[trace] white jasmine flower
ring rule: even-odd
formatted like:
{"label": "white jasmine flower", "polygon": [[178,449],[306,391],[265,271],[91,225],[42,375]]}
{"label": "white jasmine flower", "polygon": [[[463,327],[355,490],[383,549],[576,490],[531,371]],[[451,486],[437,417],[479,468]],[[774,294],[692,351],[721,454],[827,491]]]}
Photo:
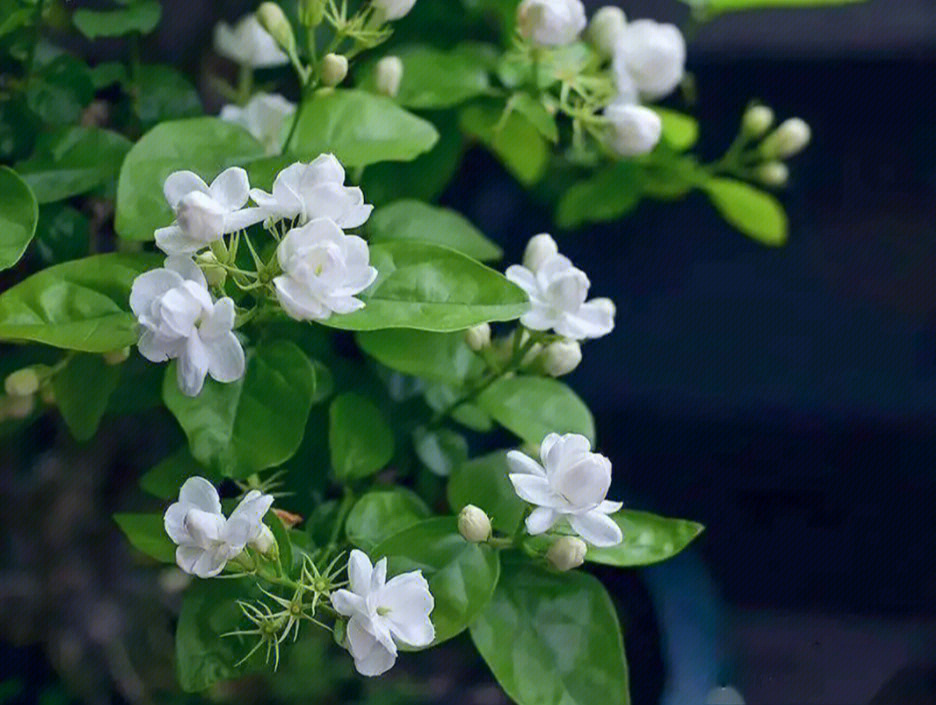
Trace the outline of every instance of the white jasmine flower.
{"label": "white jasmine flower", "polygon": [[567,375],[576,369],[582,360],[581,344],[575,340],[562,340],[550,343],[543,350],[538,359],[539,366],[545,374],[556,378]]}
{"label": "white jasmine flower", "polygon": [[394,99],[399,93],[404,73],[404,66],[402,60],[397,56],[390,55],[382,58],[378,61],[375,67],[375,88],[377,93]]}
{"label": "white jasmine flower", "polygon": [[381,12],[385,20],[391,21],[400,19],[408,14],[414,7],[416,0],[372,0],[373,7]]}
{"label": "white jasmine flower", "polygon": [[273,280],[278,298],[286,313],[297,320],[325,320],[334,313],[346,314],[363,308],[365,303],[354,297],[373,283],[377,276],[377,270],[369,265],[369,251],[367,243],[360,237],[345,234],[331,219],[319,218],[303,226],[290,230],[277,248],[277,258],[283,274]]}
{"label": "white jasmine flower", "polygon": [[588,38],[595,50],[603,57],[607,59],[613,56],[615,48],[623,36],[627,24],[625,13],[617,6],[610,5],[599,8],[594,14],[588,26]]}
{"label": "white jasmine flower", "polygon": [[643,106],[616,102],[604,109],[604,116],[608,123],[607,138],[607,145],[617,155],[623,157],[632,157],[647,154],[656,147],[662,135],[662,120],[656,112]]}
{"label": "white jasmine flower", "polygon": [[586,27],[587,21],[585,9],[581,0],[523,0],[517,8],[517,25],[522,36],[540,45],[549,46],[565,45],[575,41]]}
{"label": "white jasmine flower", "polygon": [[222,120],[242,126],[262,144],[269,155],[278,154],[282,148],[283,136],[283,126],[287,119],[295,113],[296,105],[277,94],[257,93],[243,107],[232,104],[223,107],[219,116]]}
{"label": "white jasmine flower", "polygon": [[546,555],[547,560],[552,567],[563,572],[577,568],[584,563],[587,552],[587,545],[580,538],[569,536],[561,536],[548,549]]}
{"label": "white jasmine flower", "polygon": [[208,480],[200,477],[191,477],[180,488],[179,500],[168,508],[164,516],[165,529],[171,540],[177,545],[176,558],[178,566],[185,572],[203,578],[215,577],[223,570],[227,562],[241,553],[246,545],[262,534],[263,526],[262,519],[273,503],[273,497],[253,490],[247,494],[228,518],[224,517],[218,492]]}
{"label": "white jasmine flower", "polygon": [[506,277],[525,291],[530,299],[531,307],[520,319],[522,325],[533,330],[553,330],[563,337],[575,340],[600,337],[612,332],[614,325],[614,305],[600,298],[586,302],[590,282],[585,273],[574,267],[567,257],[557,253],[546,258],[535,271],[520,265],[513,265],[506,270]]}
{"label": "white jasmine flower", "polygon": [[661,98],[672,92],[681,82],[685,72],[686,46],[683,36],[677,27],[671,24],[662,24],[644,18],[627,24],[615,49],[613,68],[618,85],[619,93],[627,93],[623,89],[632,82],[641,96],[652,100]]}
{"label": "white jasmine flower", "polygon": [[361,188],[344,186],[345,170],[333,154],[322,154],[309,164],[297,162],[282,170],[275,178],[271,194],[255,188],[249,194],[267,219],[297,219],[300,225],[313,219],[328,218],[341,228],[354,228],[366,223],[374,206],[365,203]]}
{"label": "white jasmine flower", "polygon": [[611,463],[605,456],[592,452],[589,440],[580,434],[561,435],[552,433],[543,440],[540,453],[542,465],[520,451],[508,451],[507,459],[512,471],[508,476],[518,495],[524,500],[537,506],[526,520],[526,528],[531,535],[544,534],[562,519],[567,519],[572,529],[587,542],[598,547],[614,546],[622,541],[622,530],[608,515],[618,511],[623,504],[605,500],[611,481]]}
{"label": "white jasmine flower", "polygon": [[242,378],[245,368],[245,356],[239,341],[232,332],[235,318],[234,302],[228,297],[212,302],[203,273],[189,258],[167,257],[164,268],[149,271],[136,278],[131,288],[130,305],[141,326],[138,349],[145,358],[155,363],[176,358],[179,388],[189,397],[200,394],[206,374],[223,384]]}
{"label": "white jasmine flower", "polygon": [[429,616],[434,607],[434,599],[420,570],[398,575],[386,581],[387,559],[383,557],[374,567],[363,552],[353,549],[348,562],[349,588],[335,591],[331,596],[332,607],[340,614],[350,618],[347,627],[347,641],[357,669],[363,676],[379,676],[394,665],[397,655],[397,644],[415,647],[429,646],[435,637],[435,630]]}
{"label": "white jasmine flower", "polygon": [[238,231],[263,220],[264,215],[258,208],[242,208],[247,202],[250,190],[246,170],[233,166],[219,174],[209,186],[196,174],[190,171],[179,171],[169,175],[164,184],[164,196],[176,215],[175,223],[155,231],[156,245],[168,255],[192,254],[206,247],[226,234]]}
{"label": "white jasmine flower", "polygon": [[239,64],[257,68],[268,68],[286,64],[290,61],[287,56],[279,47],[274,39],[261,25],[255,15],[252,13],[243,17],[233,28],[225,22],[218,23],[215,28],[214,39],[214,47],[217,53]]}

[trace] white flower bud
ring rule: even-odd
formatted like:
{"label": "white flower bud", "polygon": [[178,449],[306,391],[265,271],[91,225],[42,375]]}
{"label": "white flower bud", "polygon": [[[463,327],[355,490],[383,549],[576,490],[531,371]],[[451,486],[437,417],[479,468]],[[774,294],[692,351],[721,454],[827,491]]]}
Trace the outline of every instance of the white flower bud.
{"label": "white flower bud", "polygon": [[564,536],[556,540],[548,549],[546,557],[551,566],[557,570],[564,571],[575,569],[584,563],[587,547],[586,543],[578,537]]}
{"label": "white flower bud", "polygon": [[373,4],[374,8],[381,12],[384,20],[390,21],[400,19],[408,14],[414,7],[416,0],[373,0]]}
{"label": "white flower bud", "polygon": [[273,2],[264,2],[259,7],[256,14],[261,25],[274,39],[281,48],[288,54],[295,54],[295,38],[292,27],[279,5]]}
{"label": "white flower bud", "polygon": [[473,351],[477,352],[487,347],[491,344],[491,326],[487,323],[483,323],[468,329],[465,333],[465,339],[467,344]]}
{"label": "white flower bud", "polygon": [[623,36],[615,49],[612,69],[619,93],[627,95],[635,91],[644,99],[655,100],[670,94],[683,79],[685,72],[686,50],[685,40],[679,29],[672,24],[661,24],[652,20],[642,19],[627,23]]}
{"label": "white flower bud", "polygon": [[310,28],[317,27],[323,21],[326,3],[326,0],[299,0],[298,9],[298,17],[303,26]]}
{"label": "white flower bud", "polygon": [[460,533],[468,542],[479,543],[486,541],[490,538],[492,529],[490,520],[484,511],[476,506],[468,504],[464,507],[459,514],[458,519],[458,529]]}
{"label": "white flower bud", "polygon": [[625,33],[626,25],[626,15],[618,6],[606,6],[597,10],[591,19],[588,29],[588,38],[594,48],[603,58],[607,59],[613,56],[615,48]]}
{"label": "white flower bud", "polygon": [[33,368],[27,367],[12,373],[6,377],[4,386],[6,393],[12,397],[28,397],[35,394],[39,390],[40,382],[39,376]]}
{"label": "white flower bud", "polygon": [[258,534],[247,544],[253,549],[262,555],[267,556],[272,555],[275,549],[277,549],[277,543],[272,531],[268,525],[262,524]]}
{"label": "white flower bud", "polygon": [[543,233],[532,237],[526,247],[523,259],[523,266],[535,273],[543,263],[548,259],[558,254],[558,246],[554,239],[549,234]]}
{"label": "white flower bud", "polygon": [[392,98],[397,96],[402,81],[404,68],[402,61],[398,56],[386,56],[377,62],[375,70],[375,84],[377,92],[381,94]]}
{"label": "white flower bud", "polygon": [[328,87],[333,87],[342,83],[345,79],[348,73],[348,61],[345,56],[333,53],[329,53],[322,59],[321,78],[323,84]]}
{"label": "white flower bud", "polygon": [[564,340],[551,343],[545,347],[538,360],[540,367],[544,373],[552,377],[560,377],[570,373],[577,368],[582,359],[581,344],[575,340]]}
{"label": "white flower bud", "polygon": [[221,265],[216,255],[212,251],[207,251],[198,255],[195,261],[205,276],[208,286],[222,287],[226,280],[227,272]]}
{"label": "white flower bud", "polygon": [[742,129],[745,134],[753,138],[761,138],[770,128],[774,122],[774,113],[772,109],[763,105],[753,105],[745,113],[742,120]]}
{"label": "white flower bud", "polygon": [[647,154],[656,147],[662,135],[662,121],[659,115],[651,109],[638,105],[617,103],[608,106],[604,111],[604,115],[608,122],[607,145],[619,157],[632,157]]}
{"label": "white flower bud", "polygon": [[784,159],[792,156],[803,150],[808,144],[811,138],[811,130],[808,124],[800,118],[792,118],[785,121],[770,135],[764,141],[761,146],[761,153],[767,157]]}
{"label": "white flower bud", "polygon": [[568,44],[576,40],[586,26],[587,20],[584,6],[581,0],[523,0],[517,8],[517,26],[521,35],[534,43],[546,46],[555,46]]}
{"label": "white flower bud", "polygon": [[126,361],[130,355],[130,347],[125,347],[120,349],[115,350],[104,353],[102,357],[107,365],[119,365]]}
{"label": "white flower bud", "polygon": [[773,161],[762,164],[756,169],[756,177],[762,184],[772,187],[780,187],[787,184],[789,177],[789,169],[785,163],[778,161]]}

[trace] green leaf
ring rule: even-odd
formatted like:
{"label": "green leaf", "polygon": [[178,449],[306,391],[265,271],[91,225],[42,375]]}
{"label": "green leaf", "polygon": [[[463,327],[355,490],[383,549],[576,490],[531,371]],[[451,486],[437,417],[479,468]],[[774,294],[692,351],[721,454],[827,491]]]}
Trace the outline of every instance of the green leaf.
{"label": "green leaf", "polygon": [[502,257],[502,250],[464,217],[455,211],[414,200],[402,200],[376,209],[367,225],[371,242],[375,243],[399,240],[414,240],[441,245],[458,251],[474,259],[482,261],[497,260]]}
{"label": "green leaf", "polygon": [[399,487],[371,491],[361,497],[352,508],[347,517],[345,529],[348,540],[354,545],[369,553],[382,541],[407,528],[431,516],[431,511],[419,496],[409,490]]}
{"label": "green leaf", "polygon": [[535,126],[520,111],[511,111],[503,119],[504,109],[496,105],[484,104],[466,106],[460,113],[460,124],[465,131],[476,138],[496,155],[508,170],[523,184],[529,186],[538,182],[544,175],[548,165],[550,153],[546,141]]}
{"label": "green leaf", "polygon": [[16,264],[23,256],[36,231],[38,219],[38,206],[35,198],[29,187],[19,175],[8,167],[0,167],[0,270],[6,269]]}
{"label": "green leaf", "polygon": [[54,376],[53,387],[57,406],[65,422],[75,439],[82,442],[90,440],[95,434],[106,409],[111,395],[116,387],[120,377],[120,366],[108,365],[101,355],[84,354],[73,357],[64,368]]}
{"label": "green leaf", "polygon": [[68,125],[78,122],[82,110],[90,103],[94,96],[94,88],[90,71],[84,63],[69,55],[63,53],[43,67],[30,81],[26,91],[27,105],[45,123],[51,125]]}
{"label": "green leaf", "polygon": [[163,397],[166,405],[179,422],[188,439],[191,453],[196,460],[219,474],[234,478],[244,478],[255,472],[280,465],[294,455],[301,444],[316,384],[313,366],[303,352],[293,343],[281,340],[262,344],[249,357],[245,377],[233,383],[223,384],[208,380],[199,397],[186,397],[178,388],[174,363],[167,370],[163,387]]}
{"label": "green leaf", "polygon": [[176,634],[176,666],[180,687],[187,692],[199,692],[218,682],[239,677],[249,670],[257,670],[263,666],[263,655],[254,657],[245,663],[240,663],[256,643],[253,637],[223,637],[226,633],[251,627],[236,602],[261,596],[241,580],[196,580],[186,592],[181,608]]}
{"label": "green leaf", "polygon": [[114,514],[114,519],[121,529],[133,547],[160,562],[167,563],[175,563],[176,548],[166,533],[164,526],[163,516],[158,514],[124,514]]}
{"label": "green leaf", "polygon": [[[424,397],[427,404],[435,411],[449,410],[455,402],[461,400],[464,394],[462,388],[442,383],[430,383],[426,384]],[[461,403],[455,410],[450,412],[453,420],[475,431],[486,432],[493,428],[493,421],[489,415],[475,404],[469,403]]]}
{"label": "green leaf", "polygon": [[34,192],[39,203],[50,203],[88,192],[109,180],[117,177],[124,159],[131,147],[130,141],[115,132],[98,128],[69,127],[40,136],[35,152],[29,159],[17,164],[17,168]]}
{"label": "green leaf", "polygon": [[84,9],[77,9],[71,18],[75,26],[83,35],[92,40],[102,37],[115,37],[136,32],[146,34],[155,29],[161,17],[161,6],[157,0],[140,0],[124,8],[107,11],[100,11]]}
{"label": "green leaf", "polygon": [[139,94],[133,105],[145,130],[164,121],[196,117],[203,114],[202,104],[198,91],[185,75],[166,65],[144,65],[139,68],[137,79]]}
{"label": "green leaf", "polygon": [[46,265],[57,264],[80,258],[88,254],[90,242],[90,220],[77,209],[62,203],[43,205],[39,210],[39,219],[35,241],[36,251]]}
{"label": "green leaf", "polygon": [[584,435],[594,444],[595,438],[594,422],[590,411],[584,403],[567,385],[554,379],[524,376],[504,378],[494,383],[477,398],[478,405],[499,423],[528,443],[538,445],[550,433],[576,433]]}
{"label": "green leaf", "polygon": [[420,461],[433,473],[442,477],[448,476],[468,458],[468,443],[464,436],[450,429],[444,428],[429,430],[419,426],[414,432],[414,449]]}
{"label": "green leaf", "polygon": [[773,8],[785,9],[792,8],[800,8],[823,7],[859,3],[867,0],[682,0],[687,4],[701,9],[710,15],[737,11],[754,10]]}
{"label": "green leaf", "polygon": [[357,342],[364,351],[385,366],[405,374],[460,386],[469,375],[482,369],[483,364],[478,356],[470,350],[465,342],[463,333],[437,333],[405,329],[389,329],[367,332],[361,332],[356,335]]}
{"label": "green leaf", "polygon": [[[403,61],[403,76],[396,100],[399,104],[411,109],[441,109],[455,106],[467,100],[486,93],[490,90],[490,81],[486,68],[471,57],[457,51],[446,51],[428,47],[412,46],[399,49],[394,53]],[[365,78],[364,85],[369,88],[374,85],[374,71],[373,67]]]}
{"label": "green leaf", "polygon": [[378,408],[369,399],[354,393],[345,393],[335,398],[329,407],[329,443],[332,465],[336,478],[342,481],[350,481],[366,477],[380,470],[390,462],[394,453],[394,439],[392,431]]}
{"label": "green leaf", "polygon": [[596,172],[593,176],[570,187],[559,201],[556,217],[558,224],[564,228],[575,228],[589,222],[601,222],[617,220],[631,211],[638,205],[641,199],[641,169],[631,161],[622,161]]}
{"label": "green leaf", "polygon": [[559,139],[558,127],[554,116],[547,111],[542,101],[527,93],[516,93],[510,99],[507,108],[521,113],[529,122],[545,139],[555,144]]}
{"label": "green leaf", "polygon": [[201,476],[213,482],[220,480],[218,476],[194,460],[187,446],[183,446],[147,471],[140,479],[140,487],[146,492],[158,498],[167,500],[176,498],[183,483],[189,478],[195,476]]}
{"label": "green leaf", "polygon": [[506,694],[520,705],[629,705],[627,666],[618,618],[607,592],[597,579],[581,571],[556,574],[522,560],[505,561],[500,582],[488,606],[471,625],[471,636],[477,648]]}
{"label": "green leaf", "polygon": [[438,139],[438,133],[432,124],[403,109],[388,98],[357,90],[337,89],[330,93],[316,95],[302,111],[290,151],[308,160],[322,153],[333,153],[348,168],[361,167],[384,161],[408,162],[431,149]]}
{"label": "green leaf", "polygon": [[787,217],[782,206],[775,197],[746,183],[730,179],[719,178],[708,181],[703,187],[712,203],[726,221],[743,233],[765,245],[777,247],[786,243],[788,232]]}
{"label": "green leaf", "polygon": [[526,294],[499,273],[453,250],[434,245],[409,241],[394,241],[374,245],[370,250],[371,264],[379,270],[377,282],[359,298],[367,304],[364,309],[348,315],[332,316],[322,324],[347,330],[376,330],[390,328],[409,328],[439,332],[462,330],[484,322],[515,320],[528,309]]}
{"label": "green leaf", "polygon": [[616,546],[608,548],[589,547],[585,558],[592,562],[621,567],[627,567],[647,565],[663,561],[675,556],[688,546],[705,529],[702,525],[688,520],[664,518],[650,513],[628,510],[622,510],[611,516],[621,528],[624,536],[623,542]]}
{"label": "green leaf", "polygon": [[464,463],[456,469],[449,480],[447,494],[450,507],[456,514],[467,505],[472,504],[484,510],[491,519],[494,529],[509,535],[514,533],[518,527],[527,506],[517,495],[508,478],[509,468],[505,451],[498,451]]}
{"label": "green leaf", "polygon": [[152,240],[156,229],[170,225],[174,216],[163,195],[163,184],[170,174],[179,170],[192,170],[209,182],[227,167],[244,164],[265,154],[263,146],[242,128],[214,117],[202,117],[162,123],[145,134],[130,150],[121,169],[118,186],[115,221],[115,228],[120,236],[133,240]]}
{"label": "green leaf", "polygon": [[137,339],[137,322],[129,308],[129,295],[133,280],[141,273],[159,266],[163,258],[150,254],[113,253],[85,258],[50,267],[35,274],[0,295],[0,341],[32,341],[76,351],[103,353],[134,344]]}
{"label": "green leaf", "polygon": [[696,119],[688,115],[667,108],[655,107],[653,109],[660,117],[662,121],[662,138],[674,149],[678,151],[686,151],[695,145],[699,136],[699,126]]}
{"label": "green leaf", "polygon": [[457,520],[453,517],[440,517],[420,522],[380,543],[371,553],[375,560],[387,556],[390,575],[421,569],[436,603],[431,618],[436,630],[435,645],[455,636],[464,630],[487,604],[497,584],[500,571],[499,557],[496,551],[485,545],[467,542],[457,531]]}

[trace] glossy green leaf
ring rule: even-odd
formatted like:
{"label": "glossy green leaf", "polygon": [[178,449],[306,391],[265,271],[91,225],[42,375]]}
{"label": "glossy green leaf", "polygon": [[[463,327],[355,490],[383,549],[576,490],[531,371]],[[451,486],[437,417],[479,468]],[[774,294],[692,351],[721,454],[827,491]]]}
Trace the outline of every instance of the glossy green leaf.
{"label": "glossy green leaf", "polygon": [[35,233],[38,220],[38,206],[35,198],[29,187],[19,175],[8,167],[0,167],[0,270],[6,269],[16,264],[24,254]]}
{"label": "glossy green leaf", "polygon": [[98,128],[68,127],[40,137],[34,154],[27,160],[17,164],[17,169],[33,190],[39,203],[50,203],[88,192],[110,179],[115,179],[119,173],[124,159],[131,147],[130,141],[115,132]]}
{"label": "glossy green leaf", "polygon": [[140,477],[140,487],[146,492],[158,498],[168,500],[177,498],[182,484],[189,478],[195,476],[201,476],[214,482],[221,478],[197,462],[192,456],[187,446],[183,446],[160,462]]}
{"label": "glossy green leaf", "polygon": [[699,126],[696,119],[688,115],[667,108],[656,107],[652,108],[660,117],[662,121],[662,138],[674,149],[678,151],[686,151],[695,145],[699,136]]}
{"label": "glossy green leaf", "polygon": [[332,401],[329,411],[329,443],[332,467],[338,479],[344,481],[359,479],[375,473],[387,465],[393,457],[394,445],[393,433],[379,409],[369,399],[354,393],[344,393]]}
{"label": "glossy green leaf", "polygon": [[475,404],[471,403],[461,403],[451,411],[452,407],[456,401],[460,401],[464,394],[461,387],[438,382],[426,384],[424,396],[426,403],[435,411],[448,410],[453,420],[473,430],[483,432],[490,431],[494,426],[492,418]]}
{"label": "glossy green leaf", "polygon": [[421,570],[435,600],[435,608],[430,616],[436,631],[436,644],[451,638],[463,631],[487,604],[497,584],[500,571],[499,557],[496,551],[485,545],[467,542],[457,531],[457,520],[453,517],[439,517],[418,523],[380,543],[372,552],[372,559],[388,558],[388,573],[393,575],[414,570]]}
{"label": "glossy green leaf", "polygon": [[765,245],[777,247],[786,243],[788,232],[787,217],[782,205],[775,197],[744,182],[722,178],[709,180],[703,187],[713,204],[725,220],[743,233]]}
{"label": "glossy green leaf", "polygon": [[505,451],[497,451],[464,463],[455,470],[448,482],[447,494],[450,507],[456,514],[469,504],[475,505],[485,511],[491,519],[493,528],[497,531],[510,535],[516,532],[527,506],[517,495],[508,478],[509,468]]}
{"label": "glossy green leaf", "polygon": [[170,66],[157,64],[139,66],[137,81],[139,88],[139,95],[133,105],[144,129],[148,129],[163,121],[197,117],[203,114],[202,103],[197,89],[186,76]]}
{"label": "glossy green leaf", "polygon": [[560,199],[556,215],[557,223],[564,228],[574,228],[590,222],[603,222],[617,220],[634,209],[640,203],[642,186],[640,168],[631,161],[622,161],[598,171],[588,178],[570,187]]}
{"label": "glossy green leaf", "polygon": [[352,544],[369,553],[382,541],[431,516],[431,511],[418,495],[402,487],[396,487],[388,489],[379,489],[366,493],[353,506],[346,519],[345,530],[348,539]]}
{"label": "glossy green leaf", "polygon": [[260,345],[249,357],[245,377],[235,383],[223,384],[208,380],[199,397],[188,397],[179,392],[174,364],[167,369],[163,389],[163,397],[166,405],[176,418],[187,436],[191,453],[196,460],[222,476],[244,478],[255,472],[279,465],[293,456],[301,444],[315,388],[314,368],[304,353],[293,343],[281,340]]}
{"label": "glossy green leaf", "polygon": [[582,400],[564,383],[553,379],[527,376],[520,376],[511,378],[503,378],[486,389],[478,398],[478,405],[499,423],[527,442],[538,445],[550,433],[576,433],[584,435],[594,443],[595,431],[592,414]]}
{"label": "glossy green leaf", "polygon": [[36,229],[35,248],[45,265],[58,264],[86,256],[90,246],[90,219],[79,210],[60,202],[43,206],[39,210],[39,221]]}
{"label": "glossy green leaf", "polygon": [[75,439],[82,442],[90,440],[95,434],[106,409],[111,395],[118,384],[121,370],[119,366],[107,364],[101,355],[81,354],[75,356],[54,376],[53,387],[57,406],[65,422]]}
{"label": "glossy green leaf", "polygon": [[458,251],[470,257],[481,261],[498,260],[503,255],[502,250],[464,217],[455,211],[414,200],[402,200],[377,209],[368,222],[370,241],[374,243],[399,240],[414,240],[441,245]]}
{"label": "glossy green leaf", "polygon": [[517,558],[504,563],[500,581],[491,601],[471,626],[471,636],[477,648],[506,694],[519,705],[629,705],[628,673],[621,631],[614,607],[605,589],[597,579],[581,571],[558,574]]}
{"label": "glossy green leaf", "polygon": [[[488,92],[490,88],[489,76],[484,67],[469,56],[457,51],[446,51],[429,47],[412,46],[402,48],[395,52],[404,65],[403,75],[396,101],[407,108],[418,109],[441,109],[451,107]],[[373,87],[373,67],[363,82],[366,87]]]}
{"label": "glossy green leaf", "polygon": [[405,374],[457,385],[463,384],[468,375],[483,370],[483,364],[478,356],[470,350],[465,342],[463,333],[437,333],[406,329],[389,329],[357,333],[356,338],[358,343],[365,352],[385,366]]}
{"label": "glossy green leaf", "polygon": [[493,152],[510,172],[522,183],[528,186],[536,183],[543,177],[547,168],[550,154],[547,142],[536,127],[519,111],[510,111],[505,118],[503,107],[487,104],[468,105],[460,114],[460,123],[465,131],[476,138]]}
{"label": "glossy green leaf", "polygon": [[79,121],[82,111],[94,98],[94,87],[89,69],[83,62],[68,54],[61,54],[42,67],[29,83],[26,89],[26,98],[29,108],[46,124],[56,126],[70,125]]}
{"label": "glossy green leaf", "polygon": [[621,567],[627,567],[647,565],[667,560],[684,550],[704,529],[702,525],[688,520],[664,518],[653,514],[625,509],[611,516],[621,528],[624,538],[621,544],[607,548],[589,547],[586,557],[588,561]]}
{"label": "glossy green leaf", "polygon": [[419,460],[433,473],[442,477],[447,477],[468,458],[468,443],[464,436],[450,429],[445,428],[429,429],[418,427],[414,432],[413,437],[414,449]]}
{"label": "glossy green leaf", "polygon": [[161,17],[161,4],[156,0],[139,0],[120,9],[102,11],[85,9],[77,9],[72,16],[72,20],[76,28],[86,37],[93,40],[102,37],[115,37],[137,32],[145,35],[155,29]]}
{"label": "glossy green leaf", "polygon": [[431,123],[405,110],[388,98],[357,90],[337,89],[330,93],[316,95],[303,111],[289,151],[308,160],[322,153],[333,153],[348,168],[360,167],[384,161],[410,161],[432,148],[438,139],[438,133]]}
{"label": "glossy green leaf", "polygon": [[558,126],[554,116],[546,109],[541,100],[527,93],[515,93],[508,102],[509,109],[519,112],[544,138],[553,143],[557,143],[559,139]]}
{"label": "glossy green leaf", "polygon": [[134,548],[156,560],[165,563],[175,563],[176,547],[165,532],[163,516],[158,514],[126,514],[115,514],[113,518]]}
{"label": "glossy green leaf", "polygon": [[242,128],[214,117],[203,117],[161,123],[143,136],[128,153],[120,173],[116,203],[115,228],[120,236],[133,240],[152,240],[156,229],[171,224],[174,217],[163,195],[163,184],[169,175],[178,170],[192,170],[209,182],[227,167],[241,165],[264,155],[264,147]]}
{"label": "glossy green leaf", "polygon": [[376,330],[390,328],[409,328],[439,332],[463,330],[483,322],[515,320],[528,309],[527,295],[499,273],[453,250],[434,245],[409,241],[396,241],[377,244],[371,248],[371,264],[379,270],[377,282],[359,298],[367,304],[364,309],[348,315],[336,315],[322,322],[326,325],[347,330]]}
{"label": "glossy green leaf", "polygon": [[103,353],[134,344],[137,339],[137,323],[129,308],[129,295],[133,280],[143,272],[160,266],[162,258],[155,255],[114,253],[85,258],[50,267],[35,274],[0,295],[0,341],[32,341],[77,351]]}

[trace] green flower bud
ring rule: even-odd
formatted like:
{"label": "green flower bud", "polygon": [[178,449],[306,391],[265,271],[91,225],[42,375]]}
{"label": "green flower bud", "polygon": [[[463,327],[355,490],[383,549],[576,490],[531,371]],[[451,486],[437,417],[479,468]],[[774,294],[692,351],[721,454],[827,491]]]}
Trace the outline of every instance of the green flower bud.
{"label": "green flower bud", "polygon": [[547,551],[546,557],[551,566],[557,570],[564,571],[575,569],[584,563],[587,547],[584,541],[576,537],[567,536],[558,538]]}
{"label": "green flower bud", "polygon": [[291,25],[279,5],[273,2],[265,2],[260,5],[256,13],[258,20],[263,27],[287,54],[295,55],[295,37]]}
{"label": "green flower bud", "polygon": [[774,113],[772,109],[763,105],[753,105],[745,113],[742,120],[742,129],[745,134],[752,138],[760,138],[768,131],[773,124],[774,120]]}
{"label": "green flower bud", "polygon": [[27,397],[33,395],[39,390],[40,380],[35,370],[31,367],[27,367],[12,373],[6,377],[4,386],[6,393],[12,397]]}
{"label": "green flower bud", "polygon": [[490,538],[492,529],[490,520],[484,511],[477,507],[469,504],[464,507],[459,514],[458,519],[458,528],[459,532],[467,541],[475,543],[485,542]]}
{"label": "green flower bud", "polygon": [[625,34],[627,21],[624,12],[617,6],[605,6],[595,12],[588,27],[587,34],[588,39],[598,54],[607,59],[612,57],[618,44]]}
{"label": "green flower bud", "polygon": [[322,23],[324,16],[326,0],[299,0],[298,9],[298,13],[299,19],[303,26],[310,28],[316,27]]}
{"label": "green flower bud", "polygon": [[262,555],[275,558],[278,551],[278,545],[270,527],[262,523],[260,533],[249,543],[250,547]]}
{"label": "green flower bud", "polygon": [[808,144],[811,138],[811,130],[808,124],[800,118],[792,118],[785,121],[770,135],[762,142],[760,150],[765,157],[783,159],[793,156],[803,150]]}
{"label": "green flower bud", "polygon": [[403,76],[404,68],[403,64],[400,58],[396,56],[386,56],[377,62],[375,70],[375,83],[377,92],[381,94],[392,98],[398,95]]}
{"label": "green flower bud", "polygon": [[218,259],[214,252],[209,251],[201,254],[196,257],[196,263],[202,270],[209,286],[213,286],[218,287],[223,286],[226,280],[227,272],[220,264]]}
{"label": "green flower bud", "polygon": [[789,177],[789,169],[785,163],[778,161],[773,161],[762,164],[757,168],[755,173],[758,180],[763,184],[770,187],[781,187],[787,184]]}
{"label": "green flower bud", "polygon": [[342,83],[345,79],[348,73],[348,61],[345,56],[333,53],[329,53],[322,59],[321,74],[321,79],[323,84],[328,87],[333,87]]}

